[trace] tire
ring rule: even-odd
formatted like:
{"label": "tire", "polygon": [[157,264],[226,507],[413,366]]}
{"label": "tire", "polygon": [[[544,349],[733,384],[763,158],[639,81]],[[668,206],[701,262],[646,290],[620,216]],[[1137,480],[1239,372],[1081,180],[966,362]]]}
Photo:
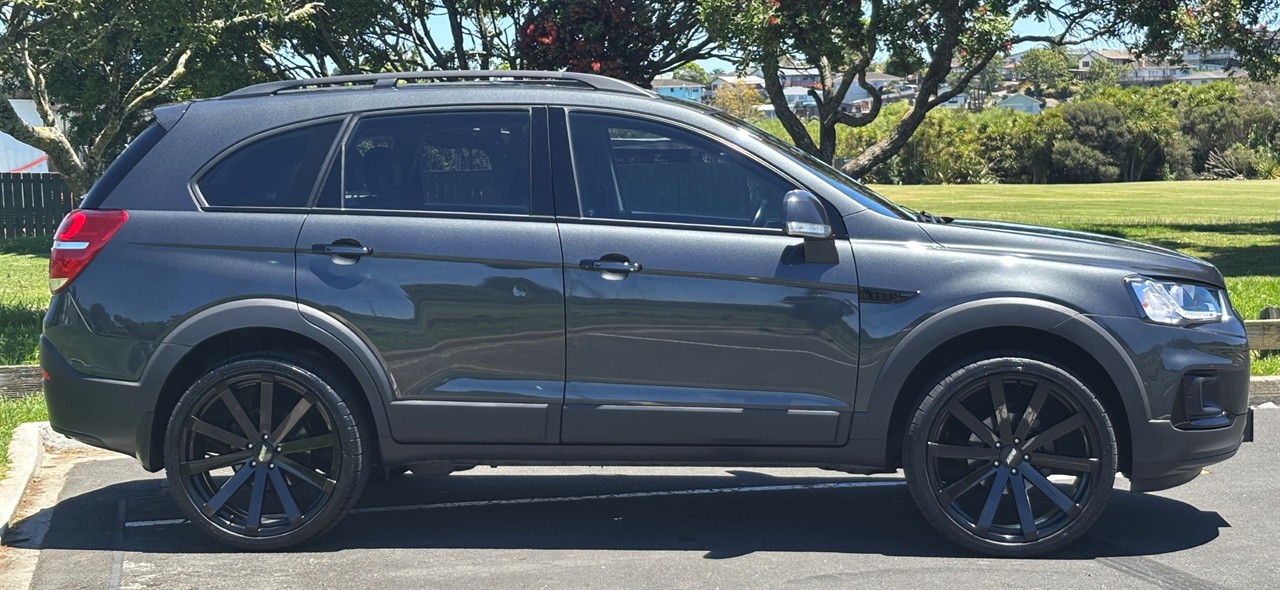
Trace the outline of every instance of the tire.
{"label": "tire", "polygon": [[332,373],[310,361],[287,354],[255,353],[233,358],[203,374],[182,396],[169,420],[165,440],[165,464],[171,491],[182,512],[199,529],[228,545],[247,550],[278,550],[312,540],[336,524],[356,502],[367,479],[372,454],[352,407],[339,392],[348,387]]}
{"label": "tire", "polygon": [[1028,557],[1048,553],[1072,543],[1091,527],[1105,507],[1114,484],[1117,455],[1115,436],[1109,417],[1096,396],[1080,380],[1052,362],[1014,356],[1002,356],[969,362],[950,373],[925,395],[908,426],[904,442],[903,459],[909,491],[927,521],[952,542],[974,552],[1001,557]]}

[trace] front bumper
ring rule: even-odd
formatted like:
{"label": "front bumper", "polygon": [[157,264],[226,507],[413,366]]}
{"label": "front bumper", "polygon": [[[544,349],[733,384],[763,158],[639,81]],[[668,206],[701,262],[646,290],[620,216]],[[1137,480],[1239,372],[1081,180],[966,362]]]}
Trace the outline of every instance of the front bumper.
{"label": "front bumper", "polygon": [[[1187,483],[1199,475],[1204,467],[1233,457],[1242,442],[1252,434],[1252,413],[1248,405],[1249,371],[1249,352],[1243,324],[1235,318],[1221,324],[1190,328],[1155,325],[1136,318],[1088,316],[1115,338],[1133,367],[1136,384],[1119,388],[1120,395],[1127,398],[1130,456],[1126,472],[1134,491],[1156,491]],[[1193,425],[1188,418],[1188,400],[1199,396],[1187,396],[1187,383],[1200,375],[1211,377],[1215,383],[1210,406],[1221,411],[1221,416],[1208,427]]]}

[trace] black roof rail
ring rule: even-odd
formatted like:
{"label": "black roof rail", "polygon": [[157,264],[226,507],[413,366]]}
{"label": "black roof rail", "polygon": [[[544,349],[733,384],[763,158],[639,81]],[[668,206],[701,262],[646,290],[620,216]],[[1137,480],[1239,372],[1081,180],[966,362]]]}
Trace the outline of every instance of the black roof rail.
{"label": "black roof rail", "polygon": [[596,90],[643,96],[656,96],[653,92],[630,83],[599,75],[571,72],[526,71],[518,70],[460,70],[448,71],[386,72],[269,82],[248,86],[226,94],[219,98],[240,98],[272,95],[283,92],[323,87],[361,86],[374,89],[395,88],[400,81],[435,80],[455,81],[478,80],[507,80],[519,82],[537,82],[570,83],[587,87]]}

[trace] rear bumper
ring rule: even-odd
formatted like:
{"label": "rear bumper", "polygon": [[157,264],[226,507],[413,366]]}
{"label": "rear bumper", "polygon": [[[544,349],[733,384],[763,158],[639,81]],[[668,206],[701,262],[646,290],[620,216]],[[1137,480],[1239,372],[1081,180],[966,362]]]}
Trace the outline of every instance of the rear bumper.
{"label": "rear bumper", "polygon": [[43,385],[51,426],[55,431],[90,445],[137,457],[149,469],[157,468],[150,461],[151,436],[156,404],[160,386],[148,386],[148,379],[132,382],[90,377],[76,371],[71,366],[46,338],[41,337],[41,366],[49,377]]}

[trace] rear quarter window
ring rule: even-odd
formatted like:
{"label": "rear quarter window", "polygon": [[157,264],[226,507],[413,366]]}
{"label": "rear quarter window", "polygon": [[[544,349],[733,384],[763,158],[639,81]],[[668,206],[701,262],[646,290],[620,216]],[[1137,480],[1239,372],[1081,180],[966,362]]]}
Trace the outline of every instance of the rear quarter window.
{"label": "rear quarter window", "polygon": [[198,178],[196,185],[200,196],[206,205],[216,207],[302,208],[308,206],[319,173],[330,150],[340,127],[339,120],[290,129],[238,145],[221,157]]}

